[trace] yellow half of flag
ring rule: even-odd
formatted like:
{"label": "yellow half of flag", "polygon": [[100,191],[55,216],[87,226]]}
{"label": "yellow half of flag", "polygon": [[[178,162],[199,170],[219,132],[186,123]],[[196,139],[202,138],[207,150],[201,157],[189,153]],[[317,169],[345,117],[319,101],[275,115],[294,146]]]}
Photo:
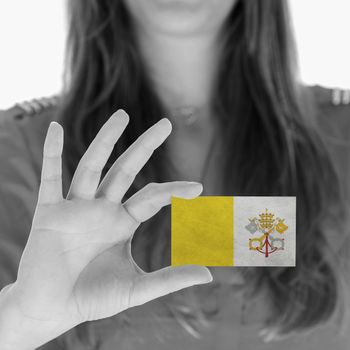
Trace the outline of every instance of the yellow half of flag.
{"label": "yellow half of flag", "polygon": [[172,197],[171,218],[171,266],[190,264],[209,266],[295,266],[295,197],[243,197],[221,196],[202,196],[189,200],[176,197]]}

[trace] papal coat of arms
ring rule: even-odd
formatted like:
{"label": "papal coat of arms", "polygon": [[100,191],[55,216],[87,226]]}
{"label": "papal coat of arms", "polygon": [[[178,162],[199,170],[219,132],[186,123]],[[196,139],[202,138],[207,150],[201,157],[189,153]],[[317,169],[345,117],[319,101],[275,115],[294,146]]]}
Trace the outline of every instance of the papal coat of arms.
{"label": "papal coat of arms", "polygon": [[266,211],[258,215],[260,216],[249,219],[249,224],[244,227],[253,235],[257,233],[262,234],[258,237],[249,239],[249,249],[264,254],[266,258],[271,254],[275,252],[280,250],[284,250],[284,238],[277,238],[271,235],[277,233],[282,235],[288,230],[288,226],[286,224],[284,219],[277,217],[266,209]]}

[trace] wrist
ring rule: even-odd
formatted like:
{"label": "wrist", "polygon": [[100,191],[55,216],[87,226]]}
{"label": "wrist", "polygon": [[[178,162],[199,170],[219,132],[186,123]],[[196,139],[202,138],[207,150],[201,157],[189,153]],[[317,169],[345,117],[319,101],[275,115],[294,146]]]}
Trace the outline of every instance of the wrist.
{"label": "wrist", "polygon": [[28,328],[28,324],[24,327],[23,323],[24,321],[21,316],[17,307],[15,299],[12,293],[13,288],[14,284],[11,284],[4,287],[0,292],[0,339],[2,339],[2,345],[5,350],[13,349],[26,350],[35,349],[35,347],[30,348],[25,341],[24,337],[24,333],[29,332],[25,328]]}
{"label": "wrist", "polygon": [[15,287],[15,283],[14,283],[7,286],[0,291],[0,329],[1,349],[6,350],[33,350],[55,338],[67,330],[62,327],[56,322],[51,322],[31,317],[25,314],[25,308],[21,302]]}

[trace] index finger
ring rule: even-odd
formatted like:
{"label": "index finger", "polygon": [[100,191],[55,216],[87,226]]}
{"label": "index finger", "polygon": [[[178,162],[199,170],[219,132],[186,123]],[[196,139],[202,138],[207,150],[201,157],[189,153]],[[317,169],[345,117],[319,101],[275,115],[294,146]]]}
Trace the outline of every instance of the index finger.
{"label": "index finger", "polygon": [[101,128],[81,159],[74,174],[69,191],[68,190],[67,199],[75,198],[88,199],[93,199],[101,176],[102,171],[116,143],[128,124],[129,118],[126,112],[120,109],[113,114]]}

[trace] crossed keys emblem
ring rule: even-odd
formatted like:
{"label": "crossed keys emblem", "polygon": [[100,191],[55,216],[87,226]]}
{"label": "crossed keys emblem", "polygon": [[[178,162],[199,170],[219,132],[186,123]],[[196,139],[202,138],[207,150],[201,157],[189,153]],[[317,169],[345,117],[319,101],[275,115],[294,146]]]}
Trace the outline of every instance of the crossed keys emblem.
{"label": "crossed keys emblem", "polygon": [[257,251],[265,255],[266,258],[271,254],[279,250],[284,250],[284,238],[276,238],[272,236],[272,233],[279,232],[277,233],[282,234],[286,232],[289,227],[284,223],[285,219],[275,218],[275,215],[267,210],[263,213],[259,214],[259,217],[256,217],[249,219],[249,224],[244,227],[252,234],[259,232],[263,234],[259,237],[249,239],[249,249]]}

